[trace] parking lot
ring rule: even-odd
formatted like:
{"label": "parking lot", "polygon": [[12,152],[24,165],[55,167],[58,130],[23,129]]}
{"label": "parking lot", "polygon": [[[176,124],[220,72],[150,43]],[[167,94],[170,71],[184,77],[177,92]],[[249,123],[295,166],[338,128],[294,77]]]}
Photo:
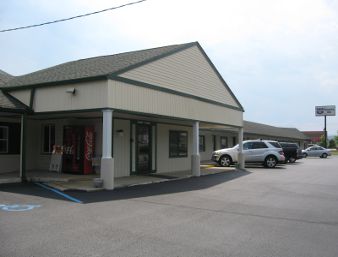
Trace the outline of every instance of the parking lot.
{"label": "parking lot", "polygon": [[223,173],[155,184],[137,186],[109,191],[92,192],[66,191],[67,195],[81,203],[63,197],[35,184],[26,184],[0,185],[0,233],[1,239],[0,256],[8,257],[31,256],[142,256],[252,256],[315,257],[338,256],[337,240],[338,236],[338,156],[332,156],[326,159],[313,158],[302,159],[293,164],[281,165],[272,170],[256,166],[248,166],[246,171],[228,171]]}

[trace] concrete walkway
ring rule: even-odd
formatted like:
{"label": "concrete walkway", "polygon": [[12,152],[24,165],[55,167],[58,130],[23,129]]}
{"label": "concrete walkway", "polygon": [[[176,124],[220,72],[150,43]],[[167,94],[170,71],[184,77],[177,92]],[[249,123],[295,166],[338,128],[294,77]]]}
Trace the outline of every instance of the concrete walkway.
{"label": "concrete walkway", "polygon": [[[98,188],[94,186],[94,179],[99,178],[99,174],[83,175],[78,175],[62,173],[58,173],[49,171],[27,171],[27,180],[33,182],[42,182],[52,187],[62,191],[69,190],[97,191],[104,189],[102,188]],[[184,171],[162,173],[155,173],[147,175],[135,175],[117,178],[115,178],[115,188],[119,188],[145,184],[158,183],[167,181],[187,178],[192,176],[190,170]],[[201,163],[201,176],[236,170],[234,167],[225,168],[223,167],[216,167],[215,165],[208,163]],[[20,179],[16,173],[0,174],[0,183],[11,183],[20,182]]]}

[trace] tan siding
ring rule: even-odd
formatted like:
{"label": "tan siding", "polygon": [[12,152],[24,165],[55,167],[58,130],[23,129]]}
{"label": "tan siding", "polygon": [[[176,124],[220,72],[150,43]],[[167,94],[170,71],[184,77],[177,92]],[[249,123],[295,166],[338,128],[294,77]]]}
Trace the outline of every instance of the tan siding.
{"label": "tan siding", "polygon": [[[95,108],[99,108],[106,107],[107,103],[107,81],[101,81],[99,82],[89,82],[78,84],[73,84],[61,86],[38,88],[35,93],[34,108],[35,112],[55,111],[72,110],[88,109]],[[65,92],[69,88],[75,88],[76,90],[75,95]]]}
{"label": "tan siding", "polygon": [[[114,158],[114,176],[117,177],[129,176],[130,174],[130,121],[128,120],[121,120],[115,119],[114,122],[114,128],[113,126],[114,132],[113,131],[114,135],[113,143],[114,151],[113,150]],[[117,130],[123,130],[123,135],[118,135]]]}
{"label": "tan siding", "polygon": [[216,137],[216,150],[219,150],[220,148],[220,141],[221,137],[227,137],[228,139],[228,147],[232,147],[232,137],[236,136],[236,138],[238,134],[236,133],[223,132],[217,131],[213,132],[209,131],[202,131],[204,130],[200,131],[200,135],[204,135],[205,136],[206,144],[206,151],[204,152],[200,152],[200,157],[201,161],[207,161],[211,159],[211,155],[213,151],[213,135],[217,136]]}
{"label": "tan siding", "polygon": [[151,84],[200,97],[226,104],[239,107],[234,99],[221,81],[197,46],[193,47],[143,66],[127,72],[121,75],[123,77]]}
{"label": "tan siding", "polygon": [[14,91],[10,92],[10,94],[26,105],[28,106],[30,105],[30,101],[31,91],[30,89],[25,89],[27,90]]}
{"label": "tan siding", "polygon": [[[191,160],[192,128],[188,127],[178,126],[172,125],[158,124],[157,127],[157,173],[169,172],[174,171],[191,170]],[[169,130],[179,130],[188,132],[188,156],[184,158],[169,158]]]}
{"label": "tan siding", "polygon": [[172,117],[183,118],[202,121],[238,126],[242,126],[243,112],[208,103],[197,100],[160,91],[132,85],[115,81],[109,81],[109,106],[113,108],[130,111],[162,115]]}
{"label": "tan siding", "polygon": [[14,171],[18,171],[18,175],[19,175],[20,163],[20,155],[5,155],[1,154],[0,157],[0,174]]}

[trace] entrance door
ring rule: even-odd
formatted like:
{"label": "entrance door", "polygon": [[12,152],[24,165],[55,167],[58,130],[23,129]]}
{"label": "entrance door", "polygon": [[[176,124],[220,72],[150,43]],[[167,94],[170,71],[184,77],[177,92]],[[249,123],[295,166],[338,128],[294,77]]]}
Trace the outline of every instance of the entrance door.
{"label": "entrance door", "polygon": [[146,174],[151,172],[152,168],[152,162],[151,158],[152,154],[151,148],[152,150],[151,134],[152,128],[150,125],[144,124],[137,124],[136,127],[136,170],[138,174]]}

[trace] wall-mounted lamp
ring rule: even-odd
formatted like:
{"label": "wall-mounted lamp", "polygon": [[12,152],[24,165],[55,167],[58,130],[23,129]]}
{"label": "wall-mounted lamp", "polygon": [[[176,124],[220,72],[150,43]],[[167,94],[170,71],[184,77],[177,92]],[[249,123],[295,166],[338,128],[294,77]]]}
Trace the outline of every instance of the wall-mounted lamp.
{"label": "wall-mounted lamp", "polygon": [[76,89],[74,88],[68,88],[66,89],[66,93],[67,93],[75,95]]}
{"label": "wall-mounted lamp", "polygon": [[124,131],[121,129],[116,131],[118,136],[120,137],[124,136]]}

